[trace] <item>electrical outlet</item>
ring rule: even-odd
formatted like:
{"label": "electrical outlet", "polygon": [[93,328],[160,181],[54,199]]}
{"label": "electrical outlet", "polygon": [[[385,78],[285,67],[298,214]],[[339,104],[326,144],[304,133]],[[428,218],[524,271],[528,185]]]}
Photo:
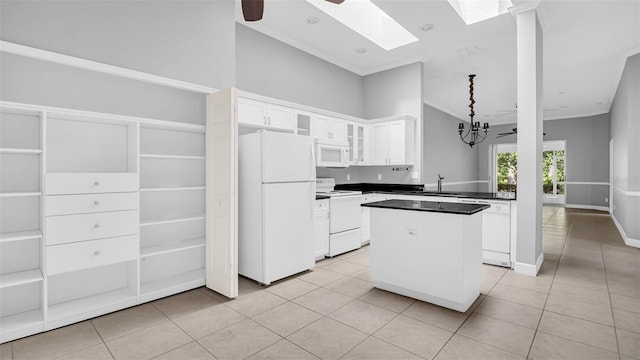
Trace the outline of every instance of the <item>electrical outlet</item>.
{"label": "electrical outlet", "polygon": [[349,180],[350,182],[351,178],[350,174],[346,174],[346,178],[348,182]]}
{"label": "electrical outlet", "polygon": [[604,203],[608,203],[609,201],[608,197],[605,197],[604,201],[606,202]]}
{"label": "electrical outlet", "polygon": [[377,179],[380,180],[382,180],[382,174],[380,173],[377,174]]}

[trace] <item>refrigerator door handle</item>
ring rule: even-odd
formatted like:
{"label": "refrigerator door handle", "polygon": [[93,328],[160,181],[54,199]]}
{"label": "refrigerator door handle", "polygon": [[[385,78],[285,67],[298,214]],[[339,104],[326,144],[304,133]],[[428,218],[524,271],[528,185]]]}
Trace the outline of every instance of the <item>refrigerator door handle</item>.
{"label": "refrigerator door handle", "polygon": [[314,144],[312,141],[310,149],[312,173],[311,182],[311,190],[312,190],[310,195],[311,197],[310,215],[313,220],[313,215],[314,207],[313,205],[315,201],[316,185],[315,178],[316,180],[316,162],[315,155]]}

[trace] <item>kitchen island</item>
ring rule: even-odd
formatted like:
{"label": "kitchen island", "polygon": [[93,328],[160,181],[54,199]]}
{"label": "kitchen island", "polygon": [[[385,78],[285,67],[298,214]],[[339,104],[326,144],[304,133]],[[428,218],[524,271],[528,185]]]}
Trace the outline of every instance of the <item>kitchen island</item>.
{"label": "kitchen island", "polygon": [[482,220],[481,211],[490,207],[485,204],[471,204],[405,200],[385,200],[361,205],[371,209],[371,238],[370,242],[371,264],[371,278],[377,288],[411,297],[462,312],[466,311],[479,295],[482,278]]}

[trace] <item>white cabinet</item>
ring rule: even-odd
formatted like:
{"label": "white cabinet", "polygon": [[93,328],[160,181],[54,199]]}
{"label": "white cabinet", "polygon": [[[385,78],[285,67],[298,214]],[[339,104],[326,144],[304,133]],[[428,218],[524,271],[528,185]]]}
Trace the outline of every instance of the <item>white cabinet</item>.
{"label": "white cabinet", "polygon": [[315,259],[319,260],[325,257],[329,252],[329,199],[321,199],[315,201],[313,222],[314,232],[314,251]]}
{"label": "white cabinet", "polygon": [[313,115],[311,122],[311,135],[315,138],[346,142],[347,138],[347,132],[346,123],[344,120],[322,115]]}
{"label": "white cabinet", "polygon": [[296,115],[293,109],[285,107],[244,98],[238,98],[238,123],[258,127],[293,131]]}
{"label": "white cabinet", "polygon": [[414,122],[411,120],[404,120],[396,120],[385,122],[375,123],[370,126],[371,132],[371,140],[369,165],[413,165],[414,149]]}
{"label": "white cabinet", "polygon": [[366,165],[367,159],[365,149],[365,143],[366,131],[367,129],[364,124],[360,124],[352,122],[346,122],[347,130],[347,141],[349,145],[349,165]]}
{"label": "white cabinet", "polygon": [[[363,245],[370,242],[370,227],[371,226],[370,219],[370,208],[366,207],[361,207],[361,235],[362,239],[361,242]],[[362,204],[386,200],[390,198],[391,195],[370,193],[371,194],[364,194],[362,197]]]}

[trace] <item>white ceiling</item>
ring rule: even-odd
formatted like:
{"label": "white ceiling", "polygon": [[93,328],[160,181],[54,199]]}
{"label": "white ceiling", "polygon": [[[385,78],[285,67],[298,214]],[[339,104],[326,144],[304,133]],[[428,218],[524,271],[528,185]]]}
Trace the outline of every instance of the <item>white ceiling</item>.
{"label": "white ceiling", "polygon": [[[492,124],[515,123],[515,113],[508,113],[516,103],[516,20],[508,13],[476,24],[466,25],[446,0],[372,0],[376,4],[421,40],[390,51],[384,50],[303,0],[266,0],[263,21],[248,23],[243,20],[239,4],[236,8],[236,20],[254,29],[358,74],[365,75],[418,61],[424,61],[424,102],[462,119],[468,119],[468,74],[475,73],[476,120]],[[543,55],[545,120],[601,114],[609,111],[626,56],[640,51],[640,0],[543,0],[538,8],[543,32]],[[312,15],[319,19],[318,24],[308,25],[304,20]],[[434,29],[427,32],[420,30],[422,24],[434,24]],[[356,48],[367,48],[365,55],[356,53]],[[459,51],[464,48],[469,48],[463,55]]]}

